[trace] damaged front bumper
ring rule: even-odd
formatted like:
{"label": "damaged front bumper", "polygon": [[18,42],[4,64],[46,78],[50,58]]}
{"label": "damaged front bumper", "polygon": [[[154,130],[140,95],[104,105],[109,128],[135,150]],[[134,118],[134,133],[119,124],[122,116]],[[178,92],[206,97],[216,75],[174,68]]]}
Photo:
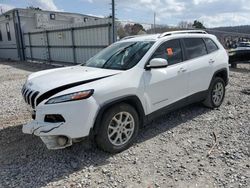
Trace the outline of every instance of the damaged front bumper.
{"label": "damaged front bumper", "polygon": [[29,134],[33,134],[40,137],[41,139],[47,147],[49,149],[55,150],[56,149],[62,149],[68,147],[72,145],[72,139],[67,136],[61,135],[50,135],[50,132],[54,131],[57,129],[59,129],[64,126],[65,123],[63,122],[57,123],[39,122],[34,120],[34,121],[31,122],[25,125],[23,125],[23,130],[22,128],[23,133]]}
{"label": "damaged front bumper", "polygon": [[29,134],[33,134],[40,137],[46,145],[48,149],[62,149],[72,145],[72,143],[76,142],[77,140],[85,138],[89,136],[90,131],[94,124],[96,115],[98,111],[99,106],[93,97],[83,100],[71,102],[46,105],[45,101],[39,104],[36,108],[35,120],[23,126],[23,133]]}

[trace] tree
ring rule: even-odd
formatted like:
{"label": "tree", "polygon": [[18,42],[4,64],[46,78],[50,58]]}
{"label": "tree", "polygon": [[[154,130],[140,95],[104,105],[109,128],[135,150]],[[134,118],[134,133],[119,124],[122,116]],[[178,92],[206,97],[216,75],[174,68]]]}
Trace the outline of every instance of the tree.
{"label": "tree", "polygon": [[123,38],[127,36],[126,35],[125,31],[123,27],[119,27],[117,30],[117,34],[120,40],[121,39]]}
{"label": "tree", "polygon": [[182,29],[191,29],[193,27],[193,23],[191,23],[186,21],[182,21],[178,23],[178,27]]}
{"label": "tree", "polygon": [[202,29],[206,29],[202,22],[201,22],[197,20],[195,20],[193,24],[193,28]]}
{"label": "tree", "polygon": [[148,34],[158,33],[162,33],[167,32],[171,30],[172,29],[168,27],[170,26],[164,25],[156,25],[156,28],[153,27],[153,26],[145,32],[149,33]]}
{"label": "tree", "polygon": [[132,29],[133,25],[128,23],[128,25],[127,23],[124,27],[124,30],[126,34],[126,36],[132,35]]}
{"label": "tree", "polygon": [[124,30],[127,36],[134,35],[142,34],[146,33],[145,30],[142,25],[137,23],[133,24],[128,23],[128,25],[127,23],[124,27]]}
{"label": "tree", "polygon": [[130,34],[134,35],[138,35],[137,34],[145,32],[145,30],[141,24],[136,23],[136,25],[135,23],[132,27],[132,33]]}
{"label": "tree", "polygon": [[124,28],[121,22],[117,20],[116,23],[117,31],[117,35],[119,39],[121,39],[125,37],[126,35]]}

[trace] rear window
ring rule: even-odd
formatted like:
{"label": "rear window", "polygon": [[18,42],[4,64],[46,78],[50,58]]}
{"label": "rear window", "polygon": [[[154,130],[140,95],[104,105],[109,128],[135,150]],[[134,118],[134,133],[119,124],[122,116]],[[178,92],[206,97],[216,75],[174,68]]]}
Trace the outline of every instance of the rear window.
{"label": "rear window", "polygon": [[204,38],[205,43],[207,48],[208,53],[211,53],[218,50],[218,46],[216,45],[214,41],[208,38]]}
{"label": "rear window", "polygon": [[199,38],[187,38],[183,39],[186,49],[187,57],[189,59],[191,59],[196,58],[207,54],[207,50],[204,42],[203,39]]}

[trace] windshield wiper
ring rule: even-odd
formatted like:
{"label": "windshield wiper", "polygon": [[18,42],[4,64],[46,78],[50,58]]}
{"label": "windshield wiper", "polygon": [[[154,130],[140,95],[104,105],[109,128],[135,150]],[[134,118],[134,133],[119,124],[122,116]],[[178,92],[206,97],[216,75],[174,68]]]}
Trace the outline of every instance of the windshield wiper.
{"label": "windshield wiper", "polygon": [[112,54],[110,58],[108,58],[108,60],[103,64],[102,68],[106,68],[105,67],[113,57],[120,54],[124,52],[129,48],[135,45],[136,44],[138,43],[136,42],[132,44],[131,44],[128,46],[119,50],[115,53],[113,55]]}

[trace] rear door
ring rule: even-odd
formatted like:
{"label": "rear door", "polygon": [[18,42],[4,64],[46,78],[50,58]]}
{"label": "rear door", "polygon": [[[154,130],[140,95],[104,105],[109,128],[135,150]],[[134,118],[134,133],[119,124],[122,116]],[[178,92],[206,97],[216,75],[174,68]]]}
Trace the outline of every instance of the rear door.
{"label": "rear door", "polygon": [[183,38],[182,41],[185,49],[185,53],[187,65],[188,67],[187,71],[188,75],[188,94],[189,96],[194,94],[200,92],[207,90],[209,86],[212,76],[213,72],[212,65],[214,62],[213,58],[208,54],[205,42],[202,38]]}

